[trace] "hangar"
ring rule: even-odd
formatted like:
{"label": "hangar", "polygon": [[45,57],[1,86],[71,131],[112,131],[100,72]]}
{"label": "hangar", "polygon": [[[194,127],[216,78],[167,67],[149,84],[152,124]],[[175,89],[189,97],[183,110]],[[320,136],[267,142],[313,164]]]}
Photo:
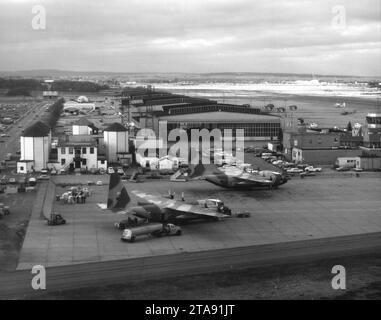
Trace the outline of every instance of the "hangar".
{"label": "hangar", "polygon": [[206,129],[211,130],[216,129],[220,129],[223,135],[225,129],[232,129],[233,139],[237,129],[243,129],[245,138],[245,146],[252,146],[262,145],[267,142],[278,141],[281,127],[281,118],[275,115],[270,115],[262,112],[258,109],[245,105],[211,104],[203,104],[195,106],[185,106],[181,104],[177,106],[164,106],[162,111],[154,111],[150,113],[141,113],[137,115],[141,128],[149,128],[153,130],[158,137],[159,133],[159,123],[163,122],[167,122],[167,131],[169,132],[174,129],[179,128],[186,130],[197,129]]}

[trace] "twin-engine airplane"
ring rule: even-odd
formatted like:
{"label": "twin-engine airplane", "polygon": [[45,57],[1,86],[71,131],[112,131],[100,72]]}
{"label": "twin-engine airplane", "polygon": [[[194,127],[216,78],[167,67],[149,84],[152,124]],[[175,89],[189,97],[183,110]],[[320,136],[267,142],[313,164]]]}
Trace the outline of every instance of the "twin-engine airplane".
{"label": "twin-engine airplane", "polygon": [[136,206],[125,209],[131,201],[130,197],[118,174],[114,173],[110,177],[109,191],[108,196],[107,206],[98,205],[103,209],[107,209],[126,216],[126,219],[134,225],[150,222],[159,222],[163,223],[168,222],[195,219],[204,219],[221,220],[230,216],[231,212],[222,202],[218,207],[210,208],[200,205],[188,204],[183,201],[172,199],[172,197],[166,198],[162,196],[157,196],[138,191],[130,191],[144,201],[138,202]]}

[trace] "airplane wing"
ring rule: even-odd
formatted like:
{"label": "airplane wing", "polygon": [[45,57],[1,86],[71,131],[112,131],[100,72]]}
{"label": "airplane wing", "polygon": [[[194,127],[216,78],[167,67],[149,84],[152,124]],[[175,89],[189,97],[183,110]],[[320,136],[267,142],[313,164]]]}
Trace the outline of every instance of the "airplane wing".
{"label": "airplane wing", "polygon": [[244,182],[261,185],[272,185],[274,182],[268,179],[264,178],[249,176],[251,177],[234,177],[235,179],[239,181]]}
{"label": "airplane wing", "polygon": [[150,203],[155,204],[158,206],[174,212],[182,212],[185,214],[197,215],[209,217],[220,218],[226,218],[230,216],[218,212],[213,209],[204,208],[198,205],[188,204],[181,201],[176,200],[172,199],[167,199],[162,196],[158,196],[149,194],[142,192],[136,191],[132,191],[132,193]]}

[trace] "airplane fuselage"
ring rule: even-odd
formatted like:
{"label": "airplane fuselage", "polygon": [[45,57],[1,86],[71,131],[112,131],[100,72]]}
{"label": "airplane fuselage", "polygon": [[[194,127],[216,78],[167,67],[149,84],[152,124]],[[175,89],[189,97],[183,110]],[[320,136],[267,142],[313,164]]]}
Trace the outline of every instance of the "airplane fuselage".
{"label": "airplane fuselage", "polygon": [[251,175],[248,173],[240,175],[231,175],[220,172],[220,173],[215,172],[215,173],[203,176],[205,180],[220,187],[238,189],[244,189],[267,188],[276,187],[283,184],[287,182],[287,179],[282,175],[278,173],[267,171],[262,171],[261,177],[266,178],[262,181],[254,181],[250,179]]}

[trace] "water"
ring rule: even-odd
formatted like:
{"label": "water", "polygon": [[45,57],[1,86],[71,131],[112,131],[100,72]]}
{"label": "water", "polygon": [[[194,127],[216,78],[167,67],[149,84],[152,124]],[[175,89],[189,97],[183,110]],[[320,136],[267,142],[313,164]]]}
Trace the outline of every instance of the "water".
{"label": "water", "polygon": [[[380,104],[381,86],[372,87],[367,83],[371,81],[375,84],[379,84],[380,80],[373,78],[365,78],[324,76],[317,79],[310,76],[296,75],[271,75],[229,74],[220,74],[216,75],[184,75],[180,77],[162,79],[152,84],[158,89],[167,90],[171,92],[191,96],[208,98],[222,103],[243,104],[249,104],[253,106],[262,108],[269,103],[274,104],[275,108],[284,107],[291,113],[287,106],[295,105],[299,108],[292,114],[296,117],[300,117],[310,123],[314,122],[323,127],[331,127],[336,126],[345,127],[349,121],[353,123],[364,123],[366,114],[372,112],[381,112]],[[344,102],[346,103],[346,109],[338,108],[334,105]],[[354,114],[342,115],[344,110]]]}

